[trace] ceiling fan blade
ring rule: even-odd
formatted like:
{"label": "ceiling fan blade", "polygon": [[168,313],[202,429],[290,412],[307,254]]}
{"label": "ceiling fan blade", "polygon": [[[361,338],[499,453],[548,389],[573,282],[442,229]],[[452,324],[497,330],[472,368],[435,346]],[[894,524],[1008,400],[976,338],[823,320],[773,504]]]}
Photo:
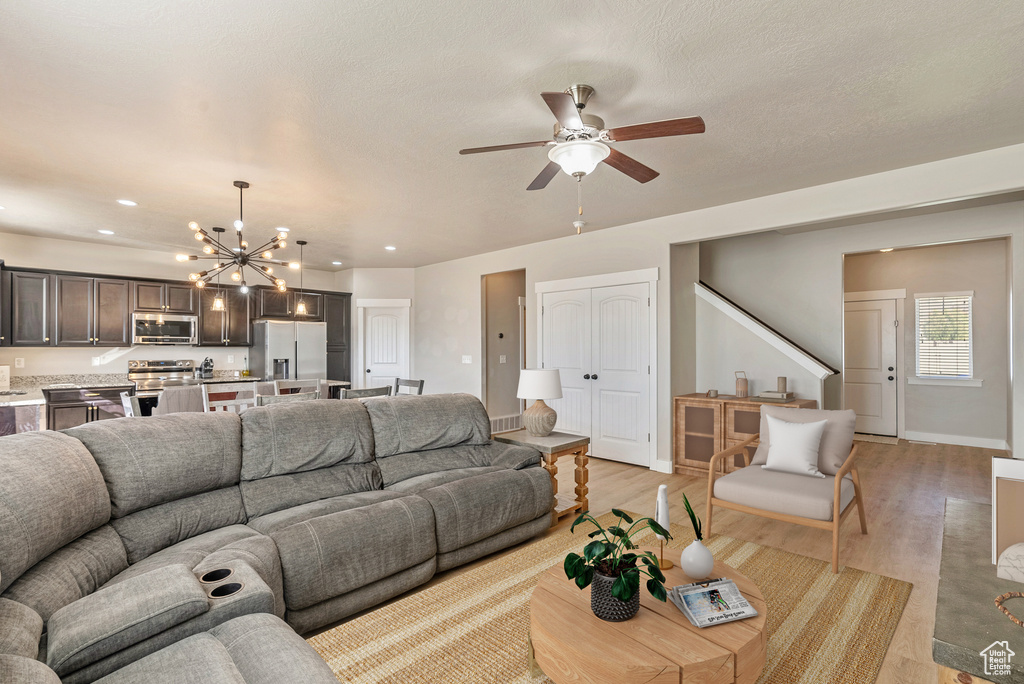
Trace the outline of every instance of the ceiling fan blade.
{"label": "ceiling fan blade", "polygon": [[562,127],[572,129],[583,129],[584,125],[572,96],[567,93],[561,92],[543,92],[541,95]]}
{"label": "ceiling fan blade", "polygon": [[702,117],[696,116],[647,123],[615,128],[608,130],[608,138],[614,141],[623,141],[690,134],[697,134],[705,132],[705,125]]}
{"label": "ceiling fan blade", "polygon": [[549,140],[547,141],[540,141],[493,146],[463,149],[459,151],[461,155],[517,149],[546,146],[553,143]]}
{"label": "ceiling fan blade", "polygon": [[651,181],[660,174],[647,166],[613,148],[610,148],[610,155],[603,162],[641,183],[645,183]]}
{"label": "ceiling fan blade", "polygon": [[557,163],[553,162],[549,162],[548,164],[527,188],[527,190],[537,190],[545,188],[561,169]]}

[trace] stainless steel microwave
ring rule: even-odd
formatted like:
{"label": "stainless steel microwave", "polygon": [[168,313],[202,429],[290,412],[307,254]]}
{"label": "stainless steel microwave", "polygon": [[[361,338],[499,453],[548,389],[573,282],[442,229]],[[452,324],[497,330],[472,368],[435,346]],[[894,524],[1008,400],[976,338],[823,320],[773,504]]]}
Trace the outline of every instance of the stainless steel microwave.
{"label": "stainless steel microwave", "polygon": [[194,315],[186,315],[155,313],[134,313],[132,317],[133,335],[133,344],[140,345],[195,345],[198,341],[198,317]]}

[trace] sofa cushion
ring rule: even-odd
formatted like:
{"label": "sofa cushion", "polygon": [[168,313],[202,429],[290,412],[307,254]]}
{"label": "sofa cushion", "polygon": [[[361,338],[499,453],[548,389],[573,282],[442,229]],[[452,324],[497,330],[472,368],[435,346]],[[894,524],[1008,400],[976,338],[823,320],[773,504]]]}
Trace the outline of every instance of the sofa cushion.
{"label": "sofa cushion", "polygon": [[0,654],[0,682],[8,682],[20,684],[61,684],[59,677],[54,671],[38,660],[21,656]]}
{"label": "sofa cushion", "polygon": [[249,520],[248,526],[263,534],[268,534],[301,522],[329,514],[361,507],[385,501],[401,498],[405,494],[394,492],[377,491],[359,492],[342,496],[319,500],[282,510]]}
{"label": "sofa cushion", "polygon": [[483,466],[481,467],[455,468],[450,470],[443,470],[436,472],[431,472],[402,480],[390,485],[386,489],[390,491],[410,493],[414,493],[466,478],[507,469],[500,466]]}
{"label": "sofa cushion", "polygon": [[283,569],[286,606],[291,610],[300,610],[389,576],[432,558],[436,551],[433,515],[429,503],[416,496],[407,495],[401,497],[310,519],[273,532],[271,536],[278,546]]}
{"label": "sofa cushion", "polygon": [[413,395],[377,398],[363,402],[369,415],[372,424],[376,455],[378,460],[398,454],[462,445],[481,445],[490,442],[490,424],[485,410],[479,399],[467,394],[446,395]]}
{"label": "sofa cushion", "polygon": [[277,511],[319,500],[360,492],[379,490],[382,485],[380,471],[375,463],[340,464],[316,470],[276,476],[241,482],[240,489],[246,514],[250,520]]}
{"label": "sofa cushion", "polygon": [[201,585],[189,568],[183,565],[171,565],[105,588],[56,612],[48,622],[47,664],[62,676],[115,653],[208,611],[209,600]]}
{"label": "sofa cushion", "polygon": [[311,471],[343,463],[352,464],[373,462],[373,435],[369,418],[361,403],[325,400],[259,407],[242,413],[242,462],[241,479],[247,481],[294,473]]}
{"label": "sofa cushion", "polygon": [[58,549],[108,521],[111,512],[110,503],[100,470],[86,448],[77,440],[59,433],[46,431],[24,433],[3,437],[0,441],[0,533],[0,592],[9,587],[28,569]]}
{"label": "sofa cushion", "polygon": [[64,431],[84,443],[98,464],[110,494],[111,518],[121,518],[133,512],[201,493],[238,484],[241,465],[241,427],[238,415],[225,412],[209,413],[181,413],[150,417],[145,420],[118,420],[96,421]]}
{"label": "sofa cushion", "polygon": [[119,536],[108,523],[57,550],[28,570],[4,592],[3,596],[28,606],[40,615],[44,621],[61,608],[95,591],[128,567],[126,552]]}
{"label": "sofa cushion", "polygon": [[483,444],[455,446],[394,455],[378,462],[384,486],[389,487],[397,483],[431,473],[466,468],[478,468],[499,467],[503,469],[515,469],[534,466],[540,464],[540,453],[531,448],[489,441]]}
{"label": "sofa cushion", "polygon": [[[751,465],[718,478],[714,484],[714,496],[719,499],[752,507],[757,509],[825,521],[832,521],[834,501],[834,477],[816,478],[804,475],[763,470],[760,466]],[[840,492],[840,506],[843,511],[855,495],[852,480],[844,477]]]}
{"label": "sofa cushion", "polygon": [[43,630],[43,620],[37,613],[27,606],[8,599],[0,598],[0,655],[16,655],[33,658],[38,655],[40,638]]}
{"label": "sofa cushion", "polygon": [[434,513],[438,552],[447,553],[550,513],[553,500],[553,489],[548,472],[538,467],[524,470],[503,470],[461,479],[417,493],[429,502]]}
{"label": "sofa cushion", "polygon": [[852,410],[825,410],[786,408],[779,406],[762,405],[759,433],[759,445],[751,461],[751,465],[763,465],[767,463],[768,451],[770,447],[770,427],[767,420],[767,415],[791,423],[809,423],[827,420],[820,442],[818,461],[818,470],[825,475],[836,475],[851,451],[857,414]]}
{"label": "sofa cushion", "polygon": [[208,632],[190,637],[139,660],[100,680],[96,684],[179,684],[183,682],[201,682],[205,684],[276,684],[290,682],[309,684],[336,684],[337,680],[327,665],[307,643],[278,618],[263,613],[236,618],[213,628]]}

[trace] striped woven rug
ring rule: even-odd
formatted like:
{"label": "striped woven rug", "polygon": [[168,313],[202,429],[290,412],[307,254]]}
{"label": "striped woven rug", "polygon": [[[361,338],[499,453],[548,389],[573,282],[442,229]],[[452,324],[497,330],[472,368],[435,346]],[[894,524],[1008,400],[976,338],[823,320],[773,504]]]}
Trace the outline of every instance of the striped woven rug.
{"label": "striped woven rug", "polygon": [[[479,567],[448,578],[309,639],[341,681],[362,684],[481,684],[485,683],[550,684],[548,677],[530,674],[527,656],[530,595],[540,573],[586,543],[586,531],[581,526],[573,536],[567,530],[523,545]],[[759,683],[860,684],[874,681],[910,593],[912,584],[849,568],[833,576],[829,563],[722,536],[713,536],[707,544],[717,558],[738,569],[760,586],[767,602],[767,662]],[[692,529],[673,524],[671,547],[679,549],[692,539]],[[600,518],[604,525],[613,518],[608,513]]]}

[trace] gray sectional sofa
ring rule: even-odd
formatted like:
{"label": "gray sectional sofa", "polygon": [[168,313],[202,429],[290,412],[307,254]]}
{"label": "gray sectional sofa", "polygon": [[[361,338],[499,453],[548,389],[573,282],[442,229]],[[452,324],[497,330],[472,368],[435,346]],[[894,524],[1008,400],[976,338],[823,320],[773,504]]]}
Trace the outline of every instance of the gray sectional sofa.
{"label": "gray sectional sofa", "polygon": [[331,400],[278,404],[235,414],[183,414],[93,422],[67,431],[27,433],[0,438],[0,681],[126,684],[136,682],[334,682],[330,669],[298,635],[330,624],[427,582],[434,574],[535,536],[549,527],[552,487],[535,450],[492,442],[487,415],[479,401],[468,395],[428,395],[345,401]]}

